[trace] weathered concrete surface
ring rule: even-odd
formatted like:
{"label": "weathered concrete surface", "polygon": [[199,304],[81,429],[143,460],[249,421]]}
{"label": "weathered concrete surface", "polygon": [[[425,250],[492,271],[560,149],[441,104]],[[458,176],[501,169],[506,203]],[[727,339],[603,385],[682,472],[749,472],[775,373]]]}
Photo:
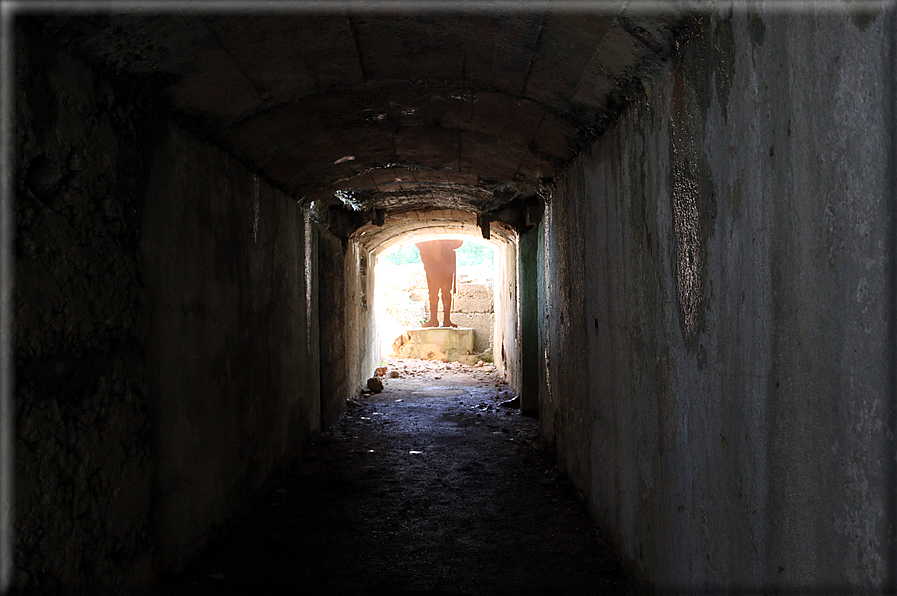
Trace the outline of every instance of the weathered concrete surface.
{"label": "weathered concrete surface", "polygon": [[225,154],[174,125],[161,121],[149,123],[155,133],[140,237],[148,301],[152,310],[147,352],[149,400],[156,465],[152,497],[152,524],[159,568],[180,567],[201,546],[203,535],[230,515],[258,487],[272,469],[299,448],[320,425],[317,289],[307,280],[316,274],[314,237],[300,207]]}
{"label": "weathered concrete surface", "polygon": [[521,349],[520,354],[520,377],[518,391],[521,401],[521,409],[528,414],[537,414],[539,407],[539,374],[544,365],[540,351],[539,328],[539,286],[538,273],[540,269],[538,261],[539,229],[534,229],[520,236],[519,242],[518,271],[519,299],[518,311]]}
{"label": "weathered concrete surface", "polygon": [[494,283],[495,317],[495,326],[493,350],[495,364],[498,371],[516,393],[520,391],[521,383],[520,354],[520,340],[518,324],[518,289],[517,272],[518,246],[515,238],[505,243],[500,244],[496,256],[498,262],[497,277]]}
{"label": "weathered concrete surface", "polygon": [[259,485],[270,470],[298,448],[319,425],[316,237],[301,207],[216,148],[123,98],[128,94],[94,74],[87,65],[55,49],[25,24],[17,33],[17,226],[18,230],[16,330],[18,436],[16,470],[17,569],[14,585],[25,590],[133,591],[147,586],[157,571],[182,564],[199,547],[210,528],[227,518]]}
{"label": "weathered concrete surface", "polygon": [[344,279],[345,319],[340,322],[344,329],[346,340],[345,368],[333,371],[332,374],[345,374],[350,385],[350,392],[356,395],[365,388],[364,382],[373,374],[380,361],[380,345],[376,330],[374,300],[374,264],[371,252],[355,239],[348,241],[344,264],[345,270]]}
{"label": "weathered concrete surface", "polygon": [[493,311],[492,302],[492,295],[491,288],[484,284],[463,283],[459,281],[457,285],[458,287],[453,303],[453,310],[469,313],[489,313]]}
{"label": "weathered concrete surface", "polygon": [[[492,284],[474,283],[467,283],[460,280],[457,284],[457,291],[453,300],[453,321],[461,327],[467,327],[474,330],[474,342],[472,350],[476,353],[481,353],[492,347],[492,338],[495,323],[493,289]],[[463,267],[460,278],[464,279]]]}
{"label": "weathered concrete surface", "polygon": [[[894,589],[895,214],[894,15],[811,5],[802,15],[767,14],[759,10],[711,20],[681,47],[681,55],[655,84],[647,78],[668,50],[674,22],[624,13],[618,20],[503,15],[445,20],[394,15],[362,22],[345,16],[248,19],[194,15],[84,15],[42,20],[53,39],[89,56],[133,96],[128,101],[67,57],[27,58],[18,80],[27,82],[17,148],[17,270],[21,285],[16,337],[22,476],[26,566],[46,591],[80,573],[124,586],[147,573],[146,544],[160,541],[158,565],[177,564],[289,448],[315,426],[317,369],[315,287],[317,248],[317,233],[275,185],[301,196],[386,208],[406,219],[378,237],[393,241],[398,230],[476,229],[476,213],[552,187],[551,179],[647,84],[648,94],[575,163],[555,192],[538,234],[539,358],[532,358],[528,295],[517,294],[533,247],[510,232],[499,245],[502,277],[496,281],[496,364],[518,393],[531,384],[520,363],[538,362],[541,423],[632,571],[659,586],[687,590]],[[352,389],[378,364],[372,318],[371,227],[340,244],[333,282],[344,303],[321,317],[342,316],[346,362],[332,370]],[[144,122],[136,98],[166,110],[263,172],[259,184],[241,164],[162,119]],[[421,205],[463,209],[458,223],[426,221]],[[154,461],[158,476],[149,506],[141,488]],[[79,471],[73,440],[87,446],[87,465]],[[146,175],[153,181],[144,211],[138,207]],[[90,492],[85,519],[81,489],[86,478]],[[441,50],[460,60],[446,70]]]}
{"label": "weathered concrete surface", "polygon": [[653,18],[623,10],[625,3],[614,1],[575,14],[524,8],[511,14],[472,8],[470,12],[348,11],[311,14],[307,10],[232,14],[110,12],[102,15],[70,14],[44,18],[47,33],[116,76],[129,78],[135,92],[149,94],[178,114],[190,127],[226,147],[290,194],[340,205],[340,200],[368,207],[397,208],[465,205],[485,211],[549,185],[558,167],[566,163],[615,116],[642,79],[657,70],[671,49],[671,38],[683,17],[673,9]]}
{"label": "weathered concrete surface", "polygon": [[350,379],[347,367],[347,341],[345,320],[347,316],[346,293],[346,267],[344,247],[341,241],[323,228],[318,228],[318,286],[319,290],[318,301],[319,315],[321,427],[326,428],[336,419],[345,407],[345,400],[355,394],[355,386],[364,379]]}
{"label": "weathered concrete surface", "polygon": [[[428,208],[423,210],[413,210],[398,212],[392,212],[386,215],[383,226],[367,224],[359,228],[353,235],[366,249],[380,253],[397,244],[402,244],[438,238],[442,236],[450,235],[464,239],[469,238],[483,241],[481,228],[477,225],[477,213],[465,210]],[[495,246],[499,243],[508,241],[515,236],[515,231],[509,226],[498,221],[490,221],[488,228],[490,232],[490,238],[487,242]]]}
{"label": "weathered concrete surface", "polygon": [[152,574],[152,542],[148,532],[153,453],[150,449],[146,360],[147,323],[139,252],[137,242],[145,180],[138,108],[119,90],[95,75],[87,65],[58,51],[28,27],[15,28],[14,139],[8,139],[15,153],[14,206],[16,243],[14,313],[15,349],[14,536],[15,557],[13,563],[12,586],[30,593],[53,593],[65,587],[91,593],[101,589],[127,592],[148,582]]}
{"label": "weathered concrete surface", "polygon": [[662,79],[567,172],[551,202],[542,229],[541,333],[547,360],[541,374],[541,424],[630,570],[659,588],[685,591],[894,591],[897,568],[895,545],[895,185],[895,13],[891,9],[867,15],[833,11],[769,15],[751,10],[705,20]]}

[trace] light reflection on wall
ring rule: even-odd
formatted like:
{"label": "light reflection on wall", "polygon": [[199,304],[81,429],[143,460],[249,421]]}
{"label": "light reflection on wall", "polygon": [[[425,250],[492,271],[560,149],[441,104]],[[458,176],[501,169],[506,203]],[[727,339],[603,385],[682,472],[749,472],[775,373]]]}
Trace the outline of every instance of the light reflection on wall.
{"label": "light reflection on wall", "polygon": [[690,157],[681,150],[674,147],[674,153],[672,179],[672,199],[676,262],[675,267],[677,296],[686,342],[694,338],[697,333],[702,311],[704,291],[702,271],[706,249],[701,239],[699,200],[699,186],[695,178],[689,174],[686,160]]}
{"label": "light reflection on wall", "polygon": [[703,318],[704,298],[704,267],[706,259],[706,246],[707,230],[702,229],[702,210],[713,197],[704,197],[701,193],[712,193],[712,189],[702,184],[701,173],[702,162],[697,147],[696,139],[699,135],[698,125],[695,116],[698,104],[694,89],[685,79],[681,69],[677,74],[672,106],[672,128],[670,185],[675,246],[675,272],[677,300],[684,341],[688,345],[694,340],[700,330]]}

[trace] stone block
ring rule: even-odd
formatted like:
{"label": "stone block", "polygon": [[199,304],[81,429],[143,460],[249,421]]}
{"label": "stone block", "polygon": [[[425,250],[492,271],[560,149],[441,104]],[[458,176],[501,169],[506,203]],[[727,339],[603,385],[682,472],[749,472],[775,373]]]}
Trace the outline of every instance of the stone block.
{"label": "stone block", "polygon": [[470,328],[408,328],[404,336],[404,343],[399,350],[402,355],[408,357],[446,361],[460,361],[460,357],[467,356],[474,348],[474,330]]}
{"label": "stone block", "polygon": [[456,312],[452,314],[452,321],[462,327],[470,328],[474,330],[474,343],[473,352],[478,353],[491,347],[494,322],[494,316],[491,312],[487,313],[478,313]]}

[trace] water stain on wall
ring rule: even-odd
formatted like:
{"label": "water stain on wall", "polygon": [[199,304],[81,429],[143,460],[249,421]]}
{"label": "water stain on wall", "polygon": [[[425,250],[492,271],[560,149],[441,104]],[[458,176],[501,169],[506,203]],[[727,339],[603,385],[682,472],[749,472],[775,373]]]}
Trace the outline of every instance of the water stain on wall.
{"label": "water stain on wall", "polygon": [[718,102],[724,119],[728,119],[727,108],[729,100],[729,96],[736,68],[735,55],[735,44],[732,26],[728,19],[717,24],[713,36],[713,43],[715,55],[715,77]]}
{"label": "water stain on wall", "polygon": [[759,13],[755,7],[748,12],[748,31],[752,44],[756,47],[762,46],[764,44],[765,40],[766,27]]}
{"label": "water stain on wall", "polygon": [[670,180],[674,238],[674,269],[678,308],[683,337],[686,345],[693,346],[702,328],[705,297],[706,255],[707,242],[716,213],[715,199],[710,169],[703,154],[698,150],[698,141],[703,133],[702,105],[699,94],[710,92],[703,86],[695,86],[685,74],[686,70],[680,65],[674,72],[674,87],[671,105],[671,157]]}

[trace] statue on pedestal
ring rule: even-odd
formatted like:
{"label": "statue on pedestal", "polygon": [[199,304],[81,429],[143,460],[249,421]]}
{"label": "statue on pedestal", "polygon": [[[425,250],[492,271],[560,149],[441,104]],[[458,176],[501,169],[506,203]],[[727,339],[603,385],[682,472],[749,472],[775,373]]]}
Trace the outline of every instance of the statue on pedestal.
{"label": "statue on pedestal", "polygon": [[435,240],[415,244],[419,251],[426,275],[429,296],[430,318],[422,327],[438,327],[437,311],[440,291],[442,295],[443,315],[443,327],[458,327],[450,319],[452,303],[452,296],[456,289],[456,257],[455,250],[463,245],[463,240]]}

